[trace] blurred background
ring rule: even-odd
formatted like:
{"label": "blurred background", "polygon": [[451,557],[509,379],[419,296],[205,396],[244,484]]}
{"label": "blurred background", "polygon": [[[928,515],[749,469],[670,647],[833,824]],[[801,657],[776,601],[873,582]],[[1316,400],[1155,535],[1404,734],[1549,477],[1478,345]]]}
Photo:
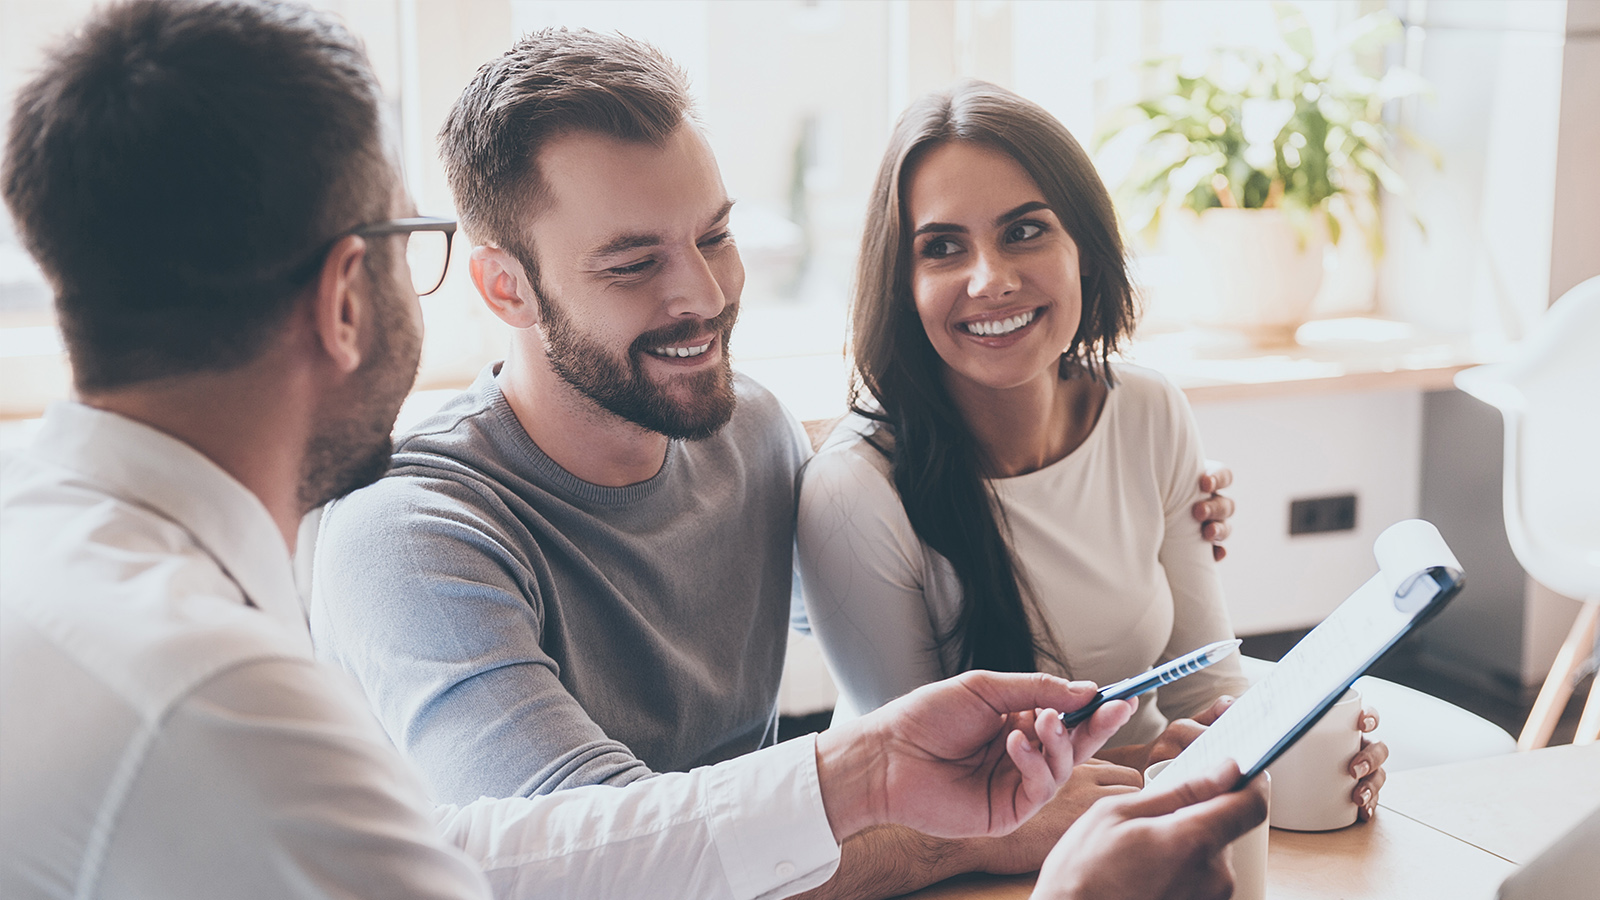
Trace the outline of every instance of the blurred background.
{"label": "blurred background", "polygon": [[[686,69],[735,206],[734,230],[750,277],[733,349],[736,365],[764,382],[805,420],[843,412],[845,311],[866,196],[893,120],[914,97],[970,76],[1008,86],[1048,108],[1091,150],[1118,199],[1147,313],[1130,359],[1160,368],[1188,391],[1210,452],[1238,472],[1236,535],[1223,574],[1238,631],[1281,643],[1313,625],[1372,571],[1371,540],[1391,521],[1420,514],[1436,520],[1471,572],[1468,593],[1406,653],[1414,667],[1454,679],[1437,689],[1496,705],[1509,723],[1540,680],[1578,606],[1529,581],[1506,545],[1499,504],[1499,417],[1449,386],[1454,371],[1505,356],[1555,298],[1600,268],[1600,2],[1589,0],[763,0],[320,0],[363,38],[388,95],[410,188],[423,214],[453,214],[433,135],[470,74],[528,30],[554,25],[619,31],[655,43]],[[69,379],[44,283],[0,213],[0,446],[20,443],[45,405],[68,394]],[[415,417],[502,354],[507,336],[469,284],[460,241],[447,283],[424,302],[427,332]],[[0,0],[0,118],[54,38],[75,27],[94,0]],[[1244,240],[1242,262],[1214,273],[1216,207],[1271,207],[1287,220],[1287,262],[1266,259],[1264,238]],[[1240,270],[1274,272],[1266,310],[1225,310]],[[1296,502],[1331,502],[1335,527],[1296,531]],[[1301,308],[1285,313],[1277,295],[1303,294]],[[792,707],[818,706],[801,685]]]}

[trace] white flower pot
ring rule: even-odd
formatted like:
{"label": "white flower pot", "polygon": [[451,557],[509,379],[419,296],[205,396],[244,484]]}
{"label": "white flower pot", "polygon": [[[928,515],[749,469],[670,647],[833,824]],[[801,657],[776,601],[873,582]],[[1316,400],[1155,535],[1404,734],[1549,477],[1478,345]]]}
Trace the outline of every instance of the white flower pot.
{"label": "white flower pot", "polygon": [[1215,208],[1196,216],[1185,211],[1182,224],[1171,233],[1196,295],[1194,320],[1197,324],[1234,330],[1265,346],[1294,343],[1295,330],[1304,323],[1322,282],[1327,235],[1320,216],[1313,216],[1314,227],[1302,234],[1281,210]]}

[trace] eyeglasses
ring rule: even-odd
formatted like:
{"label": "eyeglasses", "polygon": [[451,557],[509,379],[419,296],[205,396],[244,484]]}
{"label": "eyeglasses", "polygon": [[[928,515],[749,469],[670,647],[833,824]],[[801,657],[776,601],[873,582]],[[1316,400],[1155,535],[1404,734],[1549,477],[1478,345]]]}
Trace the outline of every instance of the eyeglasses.
{"label": "eyeglasses", "polygon": [[448,269],[453,236],[457,228],[457,219],[425,216],[397,219],[360,226],[347,233],[362,236],[406,235],[406,256],[415,292],[418,296],[429,295],[441,286]]}

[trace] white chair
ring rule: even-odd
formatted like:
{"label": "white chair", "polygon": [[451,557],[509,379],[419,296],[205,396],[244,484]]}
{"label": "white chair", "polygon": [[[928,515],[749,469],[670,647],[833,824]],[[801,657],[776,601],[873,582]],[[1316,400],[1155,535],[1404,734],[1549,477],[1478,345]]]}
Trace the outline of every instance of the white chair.
{"label": "white chair", "polygon": [[[1520,564],[1534,579],[1556,592],[1585,602],[1543,686],[1517,744],[1520,750],[1545,746],[1585,666],[1594,655],[1596,624],[1600,619],[1600,280],[1597,276],[1574,287],[1550,307],[1512,361],[1466,369],[1455,376],[1459,389],[1499,409],[1504,419],[1504,516],[1508,540]],[[1592,690],[1579,721],[1575,743],[1590,743],[1600,734],[1600,690]]]}

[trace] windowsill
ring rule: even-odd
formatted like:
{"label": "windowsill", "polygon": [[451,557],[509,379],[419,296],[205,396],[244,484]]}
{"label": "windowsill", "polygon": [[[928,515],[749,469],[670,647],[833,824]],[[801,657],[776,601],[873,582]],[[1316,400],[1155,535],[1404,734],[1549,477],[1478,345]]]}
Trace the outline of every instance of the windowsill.
{"label": "windowsill", "polygon": [[1317,320],[1300,327],[1295,345],[1266,348],[1253,345],[1234,334],[1196,329],[1150,336],[1135,342],[1123,357],[1161,372],[1181,388],[1193,404],[1336,392],[1344,393],[1387,390],[1439,390],[1451,388],[1456,371],[1502,358],[1504,347],[1488,348],[1464,335],[1427,334],[1406,323],[1367,318]]}
{"label": "windowsill", "polygon": [[[1323,393],[1393,390],[1439,390],[1451,388],[1456,371],[1500,358],[1504,348],[1486,349],[1465,336],[1422,333],[1406,323],[1364,318],[1318,320],[1301,327],[1298,344],[1264,349],[1232,333],[1197,329],[1142,337],[1127,348],[1120,358],[1163,372],[1196,404]],[[736,366],[772,390],[802,420],[831,418],[844,411],[848,369],[841,353],[736,359]]]}
{"label": "windowsill", "polygon": [[[1121,358],[1163,372],[1196,404],[1323,393],[1392,390],[1439,390],[1451,387],[1454,374],[1464,368],[1500,359],[1505,348],[1485,348],[1465,336],[1421,333],[1404,323],[1362,318],[1321,320],[1303,326],[1295,346],[1261,348],[1229,333],[1195,329],[1149,336],[1133,342]],[[845,410],[848,369],[842,352],[742,357],[735,352],[735,366],[771,390],[802,420],[833,418]],[[402,415],[402,426],[426,413],[465,385],[429,380]],[[59,357],[25,357],[35,379],[66,384],[65,361]],[[15,407],[8,402],[0,412],[0,419],[28,419],[39,415],[43,408]],[[42,392],[46,385],[35,382],[28,386]]]}

